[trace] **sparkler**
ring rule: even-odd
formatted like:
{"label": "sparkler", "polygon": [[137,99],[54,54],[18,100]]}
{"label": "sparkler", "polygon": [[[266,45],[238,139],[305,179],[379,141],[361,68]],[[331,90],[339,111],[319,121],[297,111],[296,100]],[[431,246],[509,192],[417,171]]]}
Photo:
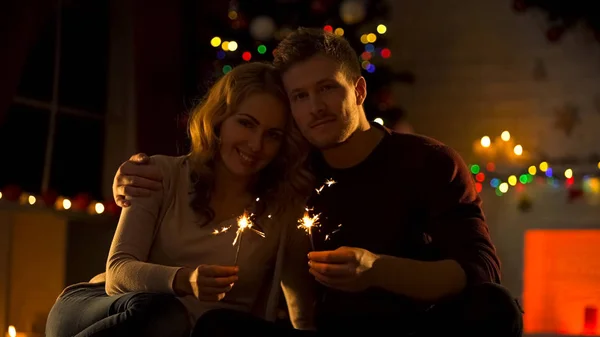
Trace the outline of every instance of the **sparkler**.
{"label": "sparkler", "polygon": [[320,214],[317,214],[313,216],[310,216],[308,207],[307,209],[306,207],[305,212],[303,218],[297,221],[301,224],[297,227],[303,229],[308,233],[312,250],[316,250],[314,244],[314,242],[312,232],[313,227],[315,227],[319,226],[319,218]]}
{"label": "sparkler", "polygon": [[[314,241],[312,233],[313,228],[318,227],[320,224],[319,219],[320,213],[312,216],[308,213],[312,210],[306,207],[305,210],[304,217],[298,220],[299,224],[298,228],[304,229],[308,233],[312,250],[316,250],[315,248]],[[325,183],[315,190],[317,194],[321,194],[325,186],[330,187],[337,182],[330,178],[325,181]],[[329,237],[329,235],[326,236]]]}
{"label": "sparkler", "polygon": [[[235,260],[235,265],[237,265],[240,251],[242,242],[243,233],[248,229],[260,236],[264,238],[265,236],[264,232],[258,230],[253,228],[253,222],[251,221],[252,213],[248,216],[247,212],[244,212],[243,215],[238,218],[237,224],[238,228],[234,239],[232,244],[233,246],[237,245]],[[223,229],[222,231],[227,231]]]}

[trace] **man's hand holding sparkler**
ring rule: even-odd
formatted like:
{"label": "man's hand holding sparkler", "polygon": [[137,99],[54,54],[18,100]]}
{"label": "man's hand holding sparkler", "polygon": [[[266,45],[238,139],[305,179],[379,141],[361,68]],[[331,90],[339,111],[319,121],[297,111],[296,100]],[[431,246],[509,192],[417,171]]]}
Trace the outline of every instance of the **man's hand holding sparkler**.
{"label": "man's hand holding sparkler", "polygon": [[364,249],[351,247],[341,247],[332,251],[317,251],[309,253],[309,271],[315,278],[320,283],[328,287],[344,291],[353,292],[362,291],[373,286],[373,282],[371,272],[374,262],[378,259],[378,255],[372,253]]}
{"label": "man's hand holding sparkler", "polygon": [[173,287],[178,296],[184,296],[192,295],[202,301],[220,301],[225,297],[226,293],[230,291],[234,284],[238,279],[238,267],[232,266],[200,265],[195,269],[187,268],[183,268],[178,271],[173,282]]}

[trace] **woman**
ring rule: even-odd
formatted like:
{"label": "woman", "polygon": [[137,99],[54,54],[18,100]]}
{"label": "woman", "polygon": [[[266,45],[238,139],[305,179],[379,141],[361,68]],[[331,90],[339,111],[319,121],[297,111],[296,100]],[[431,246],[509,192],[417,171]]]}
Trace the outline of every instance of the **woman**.
{"label": "woman", "polygon": [[[281,280],[294,327],[301,329],[311,329],[311,279],[304,269],[286,267],[304,265],[294,259],[306,259],[307,248],[305,235],[295,228],[299,213],[312,185],[312,178],[305,166],[308,148],[292,122],[279,76],[271,65],[252,63],[237,67],[223,77],[212,87],[205,100],[193,111],[189,125],[192,149],[189,155],[182,157],[155,156],[151,158],[160,168],[164,177],[162,190],[147,198],[139,198],[123,211],[110,249],[105,275],[100,275],[90,282],[69,287],[59,297],[48,318],[46,336],[188,336],[197,318],[207,311],[220,308],[249,312],[268,320],[274,320]],[[236,243],[237,220],[245,212],[252,215],[253,228],[245,231]]]}

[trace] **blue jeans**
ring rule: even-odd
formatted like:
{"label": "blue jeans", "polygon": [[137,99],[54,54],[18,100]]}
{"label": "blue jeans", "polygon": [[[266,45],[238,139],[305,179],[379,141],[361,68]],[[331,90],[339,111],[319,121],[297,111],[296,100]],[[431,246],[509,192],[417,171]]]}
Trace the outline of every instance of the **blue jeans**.
{"label": "blue jeans", "polygon": [[102,337],[106,336],[175,337],[189,337],[191,330],[191,325],[187,311],[181,302],[173,295],[165,294],[136,292],[113,296],[108,296],[105,291],[105,283],[92,284],[86,283],[67,288],[54,305],[49,314],[46,327],[46,337]]}
{"label": "blue jeans", "polygon": [[[367,321],[362,325],[354,325],[353,321],[360,321],[360,317],[348,318],[344,319],[340,318],[322,317],[321,322],[317,321],[318,332],[301,331],[279,326],[252,316],[246,313],[225,309],[219,309],[207,312],[197,321],[193,336],[248,337],[263,336],[292,337],[319,337],[342,336],[386,336],[390,335],[406,337],[435,337],[452,335],[466,337],[521,337],[523,332],[522,311],[519,304],[514,300],[506,289],[496,284],[487,283],[468,288],[462,293],[451,299],[441,302],[433,307],[417,321],[413,325],[412,332],[406,333],[397,332],[404,327],[396,325],[402,317],[392,318],[382,326]],[[393,335],[388,332],[395,331]]]}

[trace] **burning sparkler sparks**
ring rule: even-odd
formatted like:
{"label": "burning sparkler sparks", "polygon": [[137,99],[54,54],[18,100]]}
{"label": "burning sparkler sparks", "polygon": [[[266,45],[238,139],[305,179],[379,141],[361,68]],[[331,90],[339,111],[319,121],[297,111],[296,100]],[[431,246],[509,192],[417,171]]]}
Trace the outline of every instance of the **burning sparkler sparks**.
{"label": "burning sparkler sparks", "polygon": [[337,229],[334,230],[330,233],[325,235],[325,241],[326,241],[330,240],[332,235],[340,231],[342,227],[342,224],[339,224]]}
{"label": "burning sparkler sparks", "polygon": [[232,227],[230,226],[226,226],[228,227],[223,227],[219,230],[220,229],[214,229],[213,231],[213,235],[218,235],[226,232]]}
{"label": "burning sparkler sparks", "polygon": [[299,224],[298,228],[302,228],[303,229],[308,233],[311,245],[312,250],[314,251],[315,249],[313,237],[312,233],[312,229],[319,226],[319,220],[320,214],[317,214],[313,216],[310,216],[309,211],[311,211],[307,208],[306,207],[305,212],[303,218],[298,220]]}
{"label": "burning sparkler sparks", "polygon": [[336,181],[330,178],[325,181],[324,185],[323,185],[316,189],[314,190],[318,193],[316,194],[320,194],[326,185],[329,187],[334,184],[336,183]]}
{"label": "burning sparkler sparks", "polygon": [[235,259],[235,265],[237,265],[238,260],[242,242],[243,233],[247,229],[251,231],[264,238],[265,236],[264,232],[253,228],[253,223],[251,219],[252,215],[248,216],[247,212],[244,212],[243,215],[238,218],[237,224],[238,228],[234,239],[232,245],[234,246],[238,243],[237,247]]}

